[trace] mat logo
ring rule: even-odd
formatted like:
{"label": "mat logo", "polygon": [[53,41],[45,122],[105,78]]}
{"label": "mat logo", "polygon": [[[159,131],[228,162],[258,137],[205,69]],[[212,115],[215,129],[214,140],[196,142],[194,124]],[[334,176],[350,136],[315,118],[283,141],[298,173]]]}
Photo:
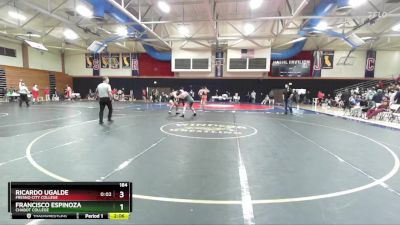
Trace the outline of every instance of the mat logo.
{"label": "mat logo", "polygon": [[227,123],[221,122],[202,122],[184,122],[169,124],[165,125],[160,128],[162,132],[172,135],[182,137],[192,138],[207,139],[224,139],[239,138],[251,136],[257,133],[256,129],[252,127],[240,124]]}

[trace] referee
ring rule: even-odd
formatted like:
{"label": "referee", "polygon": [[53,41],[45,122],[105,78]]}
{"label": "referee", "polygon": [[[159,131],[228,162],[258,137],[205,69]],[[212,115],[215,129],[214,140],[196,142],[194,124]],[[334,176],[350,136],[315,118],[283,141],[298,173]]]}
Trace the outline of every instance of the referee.
{"label": "referee", "polygon": [[25,84],[22,79],[21,79],[19,83],[19,92],[20,96],[19,103],[20,108],[22,106],[22,102],[25,102],[27,107],[29,107],[29,103],[28,94],[30,94],[29,90],[28,89],[25,85]]}
{"label": "referee", "polygon": [[97,86],[96,93],[99,98],[100,109],[99,116],[99,124],[103,124],[103,114],[105,106],[107,105],[108,109],[108,121],[111,122],[112,122],[112,118],[111,120],[112,114],[112,104],[111,100],[112,98],[111,87],[109,84],[109,78],[107,77],[103,77],[103,82]]}

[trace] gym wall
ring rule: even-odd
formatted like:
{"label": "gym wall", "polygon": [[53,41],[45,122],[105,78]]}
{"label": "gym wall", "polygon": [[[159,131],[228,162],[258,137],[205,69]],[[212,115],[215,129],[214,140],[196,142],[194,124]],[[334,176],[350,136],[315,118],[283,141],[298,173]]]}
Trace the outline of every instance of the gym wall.
{"label": "gym wall", "polygon": [[[141,77],[146,76],[161,76],[185,78],[214,78],[214,66],[211,66],[211,72],[171,72],[171,63],[158,61],[153,59],[144,53],[141,53],[139,57],[139,72]],[[355,51],[350,54],[350,56],[355,58],[355,61],[353,65],[337,65],[339,59],[348,55],[349,51],[335,51],[334,56],[334,64],[333,69],[322,69],[321,76],[323,78],[343,78],[347,79],[358,78],[364,78],[365,71],[366,51]],[[389,78],[400,74],[400,51],[377,51],[377,57],[375,71],[375,78]],[[65,61],[67,74],[71,74],[71,76],[78,77],[92,76],[92,69],[85,68],[84,53],[75,54],[66,55]],[[223,77],[230,78],[265,78],[270,75],[270,73],[254,72],[227,72],[226,53],[225,55],[224,73]],[[100,69],[100,76],[114,76],[118,77],[122,76],[129,77],[131,76],[131,69]],[[308,60],[312,59],[312,53],[306,51],[301,53],[292,59],[301,60],[303,59]],[[213,63],[214,58],[210,59]]]}
{"label": "gym wall", "polygon": [[36,69],[54,71],[58,72],[62,72],[61,54],[57,51],[51,50],[47,52],[37,50],[30,47],[28,48],[29,68]]}
{"label": "gym wall", "polygon": [[31,90],[34,84],[38,85],[40,91],[40,95],[43,96],[45,92],[43,92],[46,87],[50,87],[49,74],[55,74],[56,80],[56,87],[58,91],[64,90],[67,84],[73,87],[73,79],[72,77],[60,72],[53,72],[46,70],[31,69],[18,67],[8,66],[4,66],[6,81],[7,89],[12,87],[18,89],[20,79],[23,79],[27,87]]}

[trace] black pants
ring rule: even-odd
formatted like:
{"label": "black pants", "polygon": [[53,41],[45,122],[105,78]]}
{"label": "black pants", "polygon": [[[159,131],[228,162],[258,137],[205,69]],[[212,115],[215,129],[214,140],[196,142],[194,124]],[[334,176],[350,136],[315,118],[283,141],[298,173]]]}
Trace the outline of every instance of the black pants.
{"label": "black pants", "polygon": [[108,120],[111,120],[112,114],[112,103],[110,99],[111,98],[106,97],[104,98],[100,98],[99,104],[100,104],[99,121],[102,122],[103,120],[103,113],[106,105],[107,105],[109,113],[108,111]]}
{"label": "black pants", "polygon": [[29,102],[27,94],[20,94],[19,104],[20,108],[22,105],[23,100],[25,102],[27,107],[29,107]]}

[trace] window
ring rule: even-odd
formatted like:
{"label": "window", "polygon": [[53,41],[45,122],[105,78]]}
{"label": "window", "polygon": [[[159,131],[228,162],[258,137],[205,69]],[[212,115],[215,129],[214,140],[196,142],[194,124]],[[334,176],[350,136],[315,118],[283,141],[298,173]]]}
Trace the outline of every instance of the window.
{"label": "window", "polygon": [[15,49],[11,49],[3,47],[0,47],[0,55],[12,57],[16,57],[16,51]]}

